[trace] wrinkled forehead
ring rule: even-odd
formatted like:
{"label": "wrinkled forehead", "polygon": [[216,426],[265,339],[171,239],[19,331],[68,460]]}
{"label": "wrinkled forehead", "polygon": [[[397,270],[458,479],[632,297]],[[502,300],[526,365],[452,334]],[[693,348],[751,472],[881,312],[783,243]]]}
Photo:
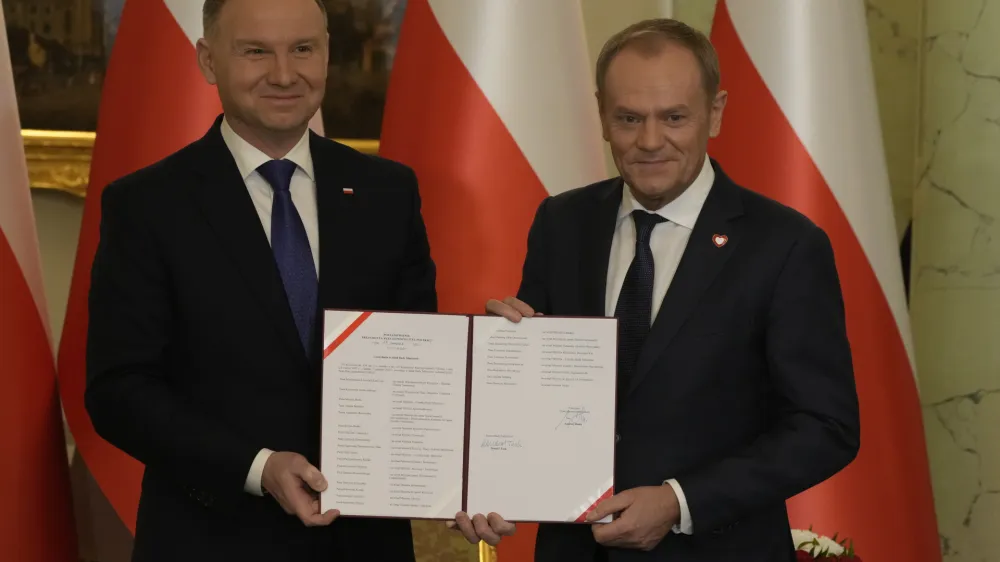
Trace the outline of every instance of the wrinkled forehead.
{"label": "wrinkled forehead", "polygon": [[226,0],[219,13],[214,26],[214,31],[219,38],[228,41],[250,41],[276,43],[310,39],[314,40],[325,37],[327,24],[326,19],[314,0]]}
{"label": "wrinkled forehead", "polygon": [[673,44],[668,44],[661,40],[655,50],[648,48],[630,48],[631,44],[616,55],[609,65],[605,79],[605,102],[613,104],[629,100],[643,99],[646,106],[656,99],[655,105],[672,105],[680,103],[692,103],[705,97],[702,73],[696,57],[686,48]]}

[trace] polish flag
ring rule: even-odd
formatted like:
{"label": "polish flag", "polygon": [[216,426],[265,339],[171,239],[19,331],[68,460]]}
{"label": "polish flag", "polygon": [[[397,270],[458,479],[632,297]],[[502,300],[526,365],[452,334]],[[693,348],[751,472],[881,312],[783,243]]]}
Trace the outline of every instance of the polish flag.
{"label": "polish flag", "polygon": [[[78,449],[88,468],[123,522],[133,533],[143,467],[139,462],[97,436],[84,405],[86,343],[90,270],[99,238],[101,191],[112,181],[156,162],[203,136],[222,110],[216,88],[207,84],[197,65],[195,44],[202,35],[202,3],[189,0],[128,0],[124,5],[103,88],[89,184],[59,357],[60,384],[66,415]],[[311,124],[322,135],[321,119],[318,113]]]}
{"label": "polish flag", "polygon": [[75,562],[78,558],[66,448],[56,385],[55,369],[32,202],[31,197],[2,6],[0,1],[0,362],[5,388],[0,395],[0,409],[6,416],[0,427],[0,449],[6,459],[0,463],[0,480],[7,491],[0,508],[0,559]]}
{"label": "polish flag", "polygon": [[838,475],[788,501],[792,527],[852,538],[857,554],[866,560],[941,561],[926,447],[914,370],[911,337],[874,88],[864,6],[861,1],[805,2],[798,0],[723,0],[718,7],[711,36],[720,56],[723,84],[729,95],[721,136],[710,144],[710,152],[735,180],[806,214],[831,236],[843,291],[861,409],[861,450],[856,460]]}
{"label": "polish flag", "polygon": [[99,239],[101,192],[110,182],[154,163],[204,135],[222,109],[215,89],[208,85],[198,69],[194,44],[201,35],[201,3],[187,0],[127,0],[124,5],[103,88],[90,176],[67,311],[59,353],[59,378],[65,413],[78,450],[90,472],[121,519],[133,533],[143,470],[142,464],[97,436],[84,405],[86,370],[85,360],[88,316],[87,300],[90,286],[90,270]]}
{"label": "polish flag", "polygon": [[515,294],[519,284],[527,232],[542,198],[607,178],[597,109],[579,2],[513,2],[489,0],[409,0],[387,95],[380,154],[413,167],[418,177],[433,257],[439,269],[437,285],[441,312],[482,313],[487,299]]}
{"label": "polish flag", "polygon": [[[384,112],[380,154],[413,167],[421,185],[422,208],[438,273],[439,310],[443,312],[482,313],[486,300],[517,293],[526,248],[525,240],[536,209],[545,197],[607,178],[599,119],[579,2],[513,2],[489,0],[409,0],[399,39]],[[536,527],[521,524],[515,537],[504,539],[499,548],[501,560],[531,560]]]}

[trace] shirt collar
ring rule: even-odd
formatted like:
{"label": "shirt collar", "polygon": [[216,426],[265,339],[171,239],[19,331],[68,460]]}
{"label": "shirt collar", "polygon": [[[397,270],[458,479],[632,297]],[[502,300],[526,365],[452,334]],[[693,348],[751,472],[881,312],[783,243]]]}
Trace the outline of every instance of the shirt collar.
{"label": "shirt collar", "polygon": [[[273,159],[238,135],[231,127],[224,116],[221,126],[221,133],[226,144],[233,156],[244,181],[262,165]],[[307,130],[295,146],[283,158],[293,162],[312,180],[314,180],[314,170],[309,141],[309,130]]]}
{"label": "shirt collar", "polygon": [[[708,156],[706,154],[701,171],[689,187],[675,199],[655,212],[671,222],[692,230],[715,179],[715,173]],[[649,212],[643,205],[636,200],[629,186],[625,184],[623,191],[623,199],[619,208],[618,221],[630,215],[632,211],[640,209]]]}

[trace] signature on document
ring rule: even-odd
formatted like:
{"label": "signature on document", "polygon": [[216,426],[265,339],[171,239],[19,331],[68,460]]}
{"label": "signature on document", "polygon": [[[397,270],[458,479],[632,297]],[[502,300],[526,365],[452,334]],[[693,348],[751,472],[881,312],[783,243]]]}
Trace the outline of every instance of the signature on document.
{"label": "signature on document", "polygon": [[566,426],[582,426],[586,424],[590,412],[584,407],[571,406],[564,409],[560,410],[561,418],[555,429],[557,430],[561,427]]}
{"label": "signature on document", "polygon": [[482,441],[481,448],[487,448],[493,450],[500,450],[519,449],[523,447],[520,439],[516,437],[508,435],[486,435]]}

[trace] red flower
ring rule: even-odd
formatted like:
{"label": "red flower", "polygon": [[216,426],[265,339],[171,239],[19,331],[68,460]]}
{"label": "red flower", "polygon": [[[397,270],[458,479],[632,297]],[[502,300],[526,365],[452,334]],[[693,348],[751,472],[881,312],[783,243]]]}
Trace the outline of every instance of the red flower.
{"label": "red flower", "polygon": [[812,562],[814,559],[810,553],[805,551],[800,550],[796,552],[796,562]]}

